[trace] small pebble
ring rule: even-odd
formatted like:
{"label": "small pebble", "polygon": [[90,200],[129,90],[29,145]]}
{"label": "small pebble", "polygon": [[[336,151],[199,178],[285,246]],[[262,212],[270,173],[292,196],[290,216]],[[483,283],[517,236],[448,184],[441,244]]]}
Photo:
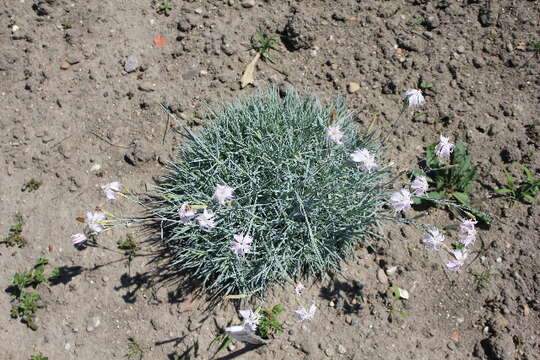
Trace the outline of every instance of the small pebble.
{"label": "small pebble", "polygon": [[62,70],[66,70],[70,68],[70,64],[66,61],[65,61],[60,65],[60,69]]}
{"label": "small pebble", "polygon": [[377,280],[381,283],[385,285],[388,285],[388,279],[386,274],[384,270],[380,268],[377,271]]}
{"label": "small pebble", "polygon": [[335,353],[333,349],[332,348],[328,348],[324,350],[325,354],[329,357],[332,357]]}
{"label": "small pebble", "polygon": [[337,350],[338,353],[341,354],[345,354],[347,350],[346,349],[343,345],[339,344]]}
{"label": "small pebble", "polygon": [[124,66],[124,70],[128,73],[130,73],[134,71],[139,67],[139,63],[137,58],[135,56],[131,55],[127,57],[127,59]]}
{"label": "small pebble", "polygon": [[360,88],[360,87],[359,83],[355,82],[350,82],[347,86],[347,91],[352,94],[353,93],[357,92]]}
{"label": "small pebble", "polygon": [[251,8],[255,6],[255,0],[244,0],[242,3],[242,7],[247,8]]}

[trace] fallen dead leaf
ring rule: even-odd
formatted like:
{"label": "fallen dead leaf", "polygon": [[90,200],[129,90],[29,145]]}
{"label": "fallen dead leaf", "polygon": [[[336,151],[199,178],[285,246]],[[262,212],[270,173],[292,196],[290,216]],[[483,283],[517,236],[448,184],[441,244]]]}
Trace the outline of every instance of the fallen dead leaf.
{"label": "fallen dead leaf", "polygon": [[241,88],[243,88],[249,84],[253,84],[254,80],[254,73],[256,64],[259,59],[261,54],[258,52],[254,57],[251,62],[247,65],[241,78]]}
{"label": "fallen dead leaf", "polygon": [[157,33],[154,37],[154,45],[160,47],[160,46],[164,46],[166,45],[166,41],[165,38],[158,34]]}

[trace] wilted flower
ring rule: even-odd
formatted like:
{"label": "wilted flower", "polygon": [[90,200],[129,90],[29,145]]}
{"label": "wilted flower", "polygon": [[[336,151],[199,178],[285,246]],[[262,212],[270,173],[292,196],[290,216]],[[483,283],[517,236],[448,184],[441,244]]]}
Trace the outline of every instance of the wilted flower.
{"label": "wilted flower", "polygon": [[251,309],[246,309],[248,310],[239,310],[240,314],[244,320],[244,324],[243,325],[248,328],[252,331],[255,332],[259,323],[261,316],[261,315],[257,313],[252,311]]}
{"label": "wilted flower", "polygon": [[222,205],[224,205],[226,200],[232,199],[233,197],[233,188],[226,185],[217,185],[214,193],[212,197],[212,198],[216,200]]}
{"label": "wilted flower", "polygon": [[425,176],[417,176],[413,182],[411,183],[411,187],[413,190],[413,195],[418,196],[420,196],[426,193],[428,189],[428,184],[427,180]]}
{"label": "wilted flower", "polygon": [[71,238],[73,245],[78,245],[83,243],[87,241],[88,240],[87,236],[83,233],[79,233],[71,236]]}
{"label": "wilted flower", "polygon": [[460,270],[460,269],[464,264],[464,262],[468,255],[468,251],[464,249],[465,250],[461,250],[457,249],[451,252],[455,258],[455,260],[451,260],[447,261],[445,265],[449,270],[456,271]]}
{"label": "wilted flower", "polygon": [[102,231],[103,229],[103,225],[98,222],[105,220],[106,218],[105,214],[102,212],[87,212],[86,218],[85,221],[89,229],[94,232],[98,233]]}
{"label": "wilted flower", "polygon": [[444,241],[444,235],[443,235],[436,229],[432,229],[427,231],[426,235],[421,240],[425,245],[427,250],[437,250],[443,245]]}
{"label": "wilted flower", "polygon": [[475,224],[478,222],[473,220],[467,219],[468,220],[463,220],[459,228],[460,242],[466,246],[467,246],[473,243],[476,239],[477,230],[475,228]]}
{"label": "wilted flower", "polygon": [[235,234],[231,246],[232,251],[238,256],[243,256],[246,254],[251,252],[251,244],[253,240],[252,236],[240,234]]}
{"label": "wilted flower", "polygon": [[295,286],[294,290],[295,290],[296,295],[301,296],[303,292],[305,289],[304,285],[300,282],[298,282]]}
{"label": "wilted flower", "polygon": [[402,211],[411,208],[412,201],[410,191],[406,188],[402,188],[400,191],[393,193],[390,199],[395,210],[396,211]]}
{"label": "wilted flower", "polygon": [[108,200],[116,200],[117,198],[115,193],[120,191],[121,184],[118,182],[112,182],[110,183],[105,185],[101,187],[105,194]]}
{"label": "wilted flower", "polygon": [[337,144],[343,144],[342,139],[344,135],[344,134],[339,128],[337,125],[330,125],[327,130],[327,138],[328,140]]}
{"label": "wilted flower", "polygon": [[367,171],[370,171],[378,168],[378,165],[376,164],[374,156],[366,149],[358,149],[350,155],[352,160],[353,161],[360,164],[361,168]]}
{"label": "wilted flower", "polygon": [[444,137],[441,133],[440,138],[440,142],[436,145],[435,150],[436,155],[440,158],[444,160],[449,160],[450,156],[454,149],[454,144],[449,142],[449,137]]}
{"label": "wilted flower", "polygon": [[405,93],[401,95],[402,99],[403,99],[408,102],[407,103],[409,108],[413,108],[421,106],[425,103],[424,97],[423,96],[421,90],[413,89],[408,89]]}
{"label": "wilted flower", "polygon": [[188,224],[196,215],[196,210],[192,207],[184,203],[180,208],[178,211],[178,214],[182,223],[184,224]]}
{"label": "wilted flower", "polygon": [[315,304],[313,301],[308,311],[303,307],[295,311],[295,312],[297,316],[297,320],[298,322],[302,322],[307,320],[311,320],[314,316],[315,313],[317,309]]}
{"label": "wilted flower", "polygon": [[205,229],[215,228],[215,223],[214,219],[215,215],[213,211],[205,209],[203,213],[204,214],[199,215],[196,220],[198,221],[199,226]]}

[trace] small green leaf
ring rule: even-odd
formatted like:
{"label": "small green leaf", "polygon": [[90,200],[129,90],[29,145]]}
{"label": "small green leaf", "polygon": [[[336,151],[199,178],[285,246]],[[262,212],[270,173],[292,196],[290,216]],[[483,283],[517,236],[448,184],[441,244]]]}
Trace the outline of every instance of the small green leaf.
{"label": "small green leaf", "polygon": [[468,195],[466,193],[458,192],[453,192],[452,195],[456,200],[461,203],[466,205],[469,204],[470,200]]}
{"label": "small green leaf", "polygon": [[442,199],[444,195],[444,193],[442,192],[429,192],[425,194],[424,193],[424,197],[430,199],[428,198],[438,199]]}
{"label": "small green leaf", "polygon": [[524,193],[523,198],[526,200],[531,203],[536,203],[536,199],[530,195],[526,194],[525,195]]}
{"label": "small green leaf", "polygon": [[497,194],[502,195],[510,193],[514,192],[513,191],[507,188],[501,188],[503,189],[498,189],[494,190],[494,193]]}
{"label": "small green leaf", "polygon": [[504,174],[507,181],[508,188],[512,189],[510,190],[515,190],[515,187],[512,176],[505,168],[504,170]]}

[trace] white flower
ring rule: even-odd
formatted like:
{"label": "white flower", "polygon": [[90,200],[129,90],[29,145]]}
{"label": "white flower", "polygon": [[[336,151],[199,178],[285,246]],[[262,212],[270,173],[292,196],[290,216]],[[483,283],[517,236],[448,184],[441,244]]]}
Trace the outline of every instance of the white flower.
{"label": "white flower", "polygon": [[303,292],[305,289],[304,285],[300,282],[298,282],[295,286],[294,290],[295,290],[296,295],[301,296]]}
{"label": "white flower", "polygon": [[436,145],[435,150],[436,155],[440,158],[444,160],[449,160],[450,156],[454,149],[454,144],[449,142],[449,137],[444,137],[441,133],[440,138],[440,142]]}
{"label": "white flower", "polygon": [[460,270],[460,269],[464,264],[464,262],[468,255],[468,251],[466,250],[454,250],[450,253],[454,254],[455,260],[451,260],[447,261],[445,265],[449,270],[456,271]]}
{"label": "white flower", "polygon": [[418,196],[420,196],[426,193],[428,189],[428,183],[426,177],[422,176],[417,176],[413,182],[411,183],[411,187],[413,190],[413,195]]}
{"label": "white flower", "polygon": [[412,89],[408,89],[405,93],[401,95],[402,99],[406,100],[409,108],[413,108],[418,107],[424,105],[425,101],[423,96],[421,90]]}
{"label": "white flower", "polygon": [[73,245],[78,245],[83,243],[87,241],[88,240],[87,236],[83,233],[79,233],[71,236],[71,238]]}
{"label": "white flower", "polygon": [[314,302],[313,301],[308,312],[304,307],[302,307],[295,311],[295,312],[297,316],[297,321],[300,322],[313,319],[315,313],[317,309],[317,308]]}
{"label": "white flower", "polygon": [[120,191],[121,184],[118,182],[112,182],[110,183],[105,185],[101,187],[105,194],[108,200],[115,200],[117,199],[116,192]]}
{"label": "white flower", "polygon": [[102,212],[87,212],[86,218],[85,221],[89,229],[94,232],[98,233],[102,231],[103,229],[103,225],[98,222],[105,220],[106,218],[105,214]]}
{"label": "white flower", "polygon": [[426,235],[421,240],[425,245],[427,250],[439,250],[439,248],[443,245],[444,241],[444,235],[443,235],[436,229],[432,229],[427,231]]}
{"label": "white flower", "polygon": [[252,236],[240,234],[235,234],[231,246],[232,251],[238,256],[243,256],[246,254],[251,252],[251,244],[253,240]]}
{"label": "white flower", "polygon": [[410,208],[412,203],[410,191],[406,188],[402,188],[400,191],[393,193],[390,199],[390,201],[391,201],[395,211],[403,211]]}
{"label": "white flower", "polygon": [[242,325],[238,325],[236,326],[226,327],[225,332],[235,339],[242,342],[252,344],[266,344],[267,342],[255,334],[249,327]]}
{"label": "white flower", "polygon": [[214,199],[218,201],[221,205],[224,205],[226,200],[232,199],[233,197],[233,188],[230,187],[226,185],[217,185],[214,194],[213,193],[212,199]]}
{"label": "white flower", "polygon": [[370,171],[378,168],[378,165],[376,164],[374,156],[366,149],[358,149],[350,155],[353,162],[359,163],[360,165],[363,170]]}
{"label": "white flower", "polygon": [[337,144],[343,144],[342,139],[344,135],[344,134],[339,128],[337,125],[332,125],[328,127],[326,136],[328,140]]}
{"label": "white flower", "polygon": [[203,213],[204,214],[199,215],[196,220],[197,220],[200,227],[206,229],[214,228],[216,226],[215,223],[215,219],[214,221],[215,214],[210,210],[205,209]]}
{"label": "white flower", "polygon": [[476,231],[475,224],[478,222],[473,220],[467,219],[468,220],[463,220],[459,228],[460,242],[466,246],[467,246],[473,243],[476,239],[477,229]]}
{"label": "white flower", "polygon": [[251,331],[255,332],[259,323],[261,316],[261,315],[257,313],[252,311],[251,309],[246,309],[248,310],[239,310],[240,314],[244,320],[243,326],[250,329]]}
{"label": "white flower", "polygon": [[178,211],[178,214],[182,223],[186,224],[190,223],[192,219],[196,216],[196,210],[192,207],[184,203],[182,205]]}

